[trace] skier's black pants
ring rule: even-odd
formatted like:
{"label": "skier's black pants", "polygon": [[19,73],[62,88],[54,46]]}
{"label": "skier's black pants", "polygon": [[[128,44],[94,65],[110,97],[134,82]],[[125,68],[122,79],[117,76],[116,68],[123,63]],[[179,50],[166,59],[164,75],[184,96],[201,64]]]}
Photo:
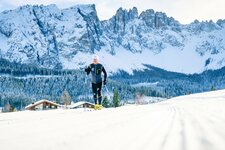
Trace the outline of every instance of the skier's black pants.
{"label": "skier's black pants", "polygon": [[102,105],[101,104],[102,100],[101,89],[102,91],[102,82],[96,84],[94,83],[92,83],[92,88],[94,100],[95,104],[97,104],[97,100],[98,100],[98,104]]}

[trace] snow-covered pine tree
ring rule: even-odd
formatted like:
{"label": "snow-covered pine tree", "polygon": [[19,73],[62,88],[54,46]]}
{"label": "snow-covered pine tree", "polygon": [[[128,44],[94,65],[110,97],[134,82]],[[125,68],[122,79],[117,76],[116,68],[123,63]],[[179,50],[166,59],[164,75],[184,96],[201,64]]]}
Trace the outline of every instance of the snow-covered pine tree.
{"label": "snow-covered pine tree", "polygon": [[107,97],[108,96],[105,96],[102,103],[103,107],[108,108],[110,107],[110,103]]}
{"label": "snow-covered pine tree", "polygon": [[67,109],[67,105],[70,105],[72,100],[72,99],[68,91],[66,90],[64,90],[60,99],[61,101],[66,107]]}
{"label": "snow-covered pine tree", "polygon": [[114,91],[113,100],[113,107],[119,107],[120,105],[120,99],[118,90],[116,90]]}

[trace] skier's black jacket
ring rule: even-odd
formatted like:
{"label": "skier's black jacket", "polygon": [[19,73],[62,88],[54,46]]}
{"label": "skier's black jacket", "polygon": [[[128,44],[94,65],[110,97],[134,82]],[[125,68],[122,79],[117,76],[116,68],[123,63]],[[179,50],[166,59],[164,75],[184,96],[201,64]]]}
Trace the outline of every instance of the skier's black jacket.
{"label": "skier's black jacket", "polygon": [[85,73],[86,71],[88,76],[89,75],[91,71],[92,79],[92,83],[97,84],[102,82],[102,71],[104,74],[104,85],[106,82],[107,74],[105,69],[102,64],[98,63],[98,64],[91,63],[93,64],[91,64],[85,69]]}

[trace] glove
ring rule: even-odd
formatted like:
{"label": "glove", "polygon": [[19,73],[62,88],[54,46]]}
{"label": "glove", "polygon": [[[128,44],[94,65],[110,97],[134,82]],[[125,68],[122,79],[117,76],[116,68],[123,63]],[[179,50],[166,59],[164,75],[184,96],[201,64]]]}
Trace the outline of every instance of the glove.
{"label": "glove", "polygon": [[106,85],[106,80],[105,81],[104,79],[103,84]]}
{"label": "glove", "polygon": [[86,66],[85,71],[87,74],[88,76],[90,72],[88,66],[87,68]]}

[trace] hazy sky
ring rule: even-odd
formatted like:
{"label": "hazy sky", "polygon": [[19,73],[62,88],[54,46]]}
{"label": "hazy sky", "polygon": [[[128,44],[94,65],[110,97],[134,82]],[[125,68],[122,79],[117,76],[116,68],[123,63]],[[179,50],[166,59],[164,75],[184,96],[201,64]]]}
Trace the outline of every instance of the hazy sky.
{"label": "hazy sky", "polygon": [[96,4],[96,7],[98,15],[101,20],[109,18],[115,14],[116,10],[120,7],[126,8],[128,9],[134,6],[138,7],[139,13],[147,9],[153,9],[156,11],[160,11],[165,12],[168,16],[172,16],[177,20],[184,24],[192,22],[196,19],[200,20],[208,20],[213,19],[211,20],[216,21],[219,19],[225,19],[225,0],[0,0],[0,13],[4,10],[13,9],[17,8],[19,6],[27,4],[45,4],[43,5],[52,4],[56,4],[60,8],[64,8],[72,6],[78,4]]}

